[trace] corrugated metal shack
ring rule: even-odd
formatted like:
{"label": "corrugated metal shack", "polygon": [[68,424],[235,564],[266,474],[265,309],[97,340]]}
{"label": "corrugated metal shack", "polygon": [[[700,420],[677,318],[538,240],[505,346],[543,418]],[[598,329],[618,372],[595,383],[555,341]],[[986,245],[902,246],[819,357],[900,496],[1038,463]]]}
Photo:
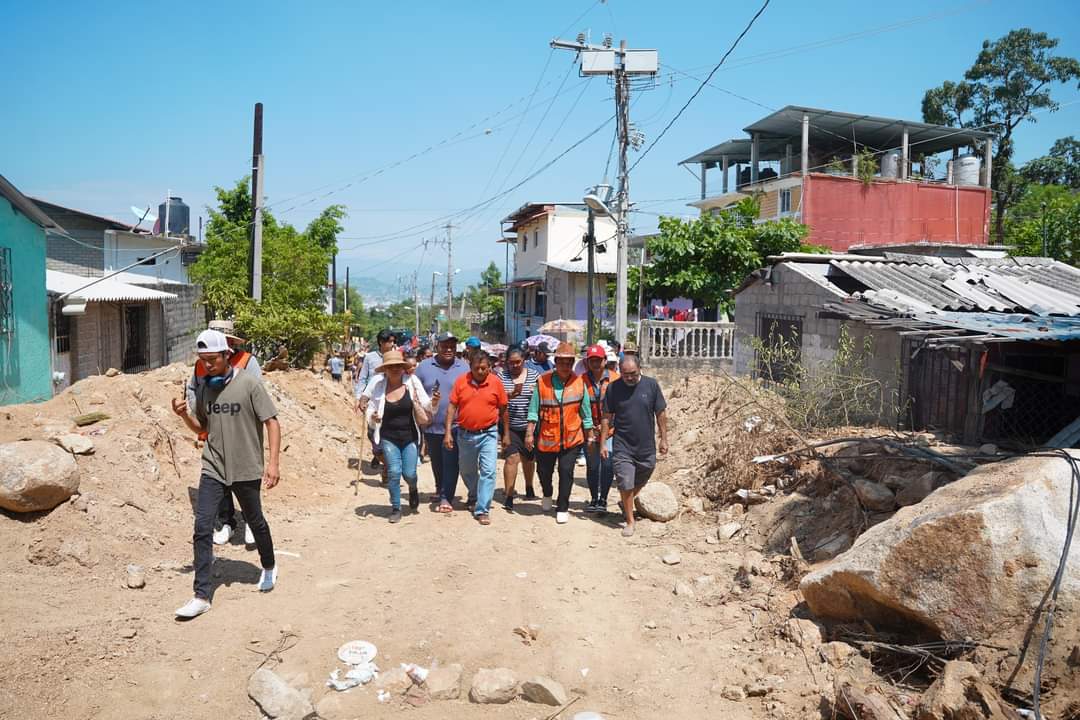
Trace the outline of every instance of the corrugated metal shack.
{"label": "corrugated metal shack", "polygon": [[[873,334],[876,354],[873,371],[897,375],[901,426],[945,432],[966,443],[993,441],[1007,444],[1072,446],[1080,439],[1080,331],[1080,270],[1046,258],[935,257],[887,252],[875,258],[850,255],[802,255],[771,258],[772,265],[754,274],[737,292],[735,313],[740,335],[762,337],[773,317],[799,327],[798,340],[812,360],[826,360],[844,323],[858,336]],[[753,373],[757,362],[746,345],[736,351],[736,372]]]}

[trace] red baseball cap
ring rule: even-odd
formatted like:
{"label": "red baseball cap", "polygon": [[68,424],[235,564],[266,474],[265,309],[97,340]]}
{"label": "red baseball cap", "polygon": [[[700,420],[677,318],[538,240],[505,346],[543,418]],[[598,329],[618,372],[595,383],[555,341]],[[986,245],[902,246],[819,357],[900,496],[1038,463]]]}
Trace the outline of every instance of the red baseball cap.
{"label": "red baseball cap", "polygon": [[586,359],[597,358],[606,359],[606,352],[602,346],[594,344],[588,347],[586,353]]}

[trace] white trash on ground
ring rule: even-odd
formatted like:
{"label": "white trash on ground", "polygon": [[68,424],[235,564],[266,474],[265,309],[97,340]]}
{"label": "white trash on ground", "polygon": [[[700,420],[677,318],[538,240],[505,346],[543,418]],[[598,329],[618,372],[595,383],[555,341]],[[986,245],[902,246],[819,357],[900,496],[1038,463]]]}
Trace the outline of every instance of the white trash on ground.
{"label": "white trash on ground", "polygon": [[340,647],[337,654],[339,659],[350,667],[342,680],[340,669],[336,669],[331,672],[326,684],[330,688],[340,692],[368,683],[378,677],[379,669],[373,661],[378,652],[376,646],[366,641],[358,640],[346,643]]}

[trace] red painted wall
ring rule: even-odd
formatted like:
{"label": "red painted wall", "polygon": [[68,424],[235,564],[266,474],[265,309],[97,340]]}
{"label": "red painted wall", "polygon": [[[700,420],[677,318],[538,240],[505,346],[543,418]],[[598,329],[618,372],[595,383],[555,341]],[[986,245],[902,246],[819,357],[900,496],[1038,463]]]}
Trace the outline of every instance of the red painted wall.
{"label": "red painted wall", "polygon": [[811,229],[807,242],[843,252],[853,245],[894,244],[908,242],[936,242],[970,244],[987,244],[991,191],[981,187],[962,187],[904,182],[876,181],[867,187],[857,179],[821,174],[811,174],[805,180],[802,202],[803,222]]}

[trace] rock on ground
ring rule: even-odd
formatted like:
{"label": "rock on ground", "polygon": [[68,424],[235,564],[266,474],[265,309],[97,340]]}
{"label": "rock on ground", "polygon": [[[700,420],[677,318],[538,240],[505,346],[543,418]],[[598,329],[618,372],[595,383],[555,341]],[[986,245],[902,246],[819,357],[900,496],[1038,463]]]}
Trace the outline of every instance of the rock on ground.
{"label": "rock on ground", "polygon": [[450,700],[457,699],[460,695],[461,678],[463,669],[460,664],[455,663],[444,667],[438,667],[431,669],[424,683],[432,700]]}
{"label": "rock on ground", "polygon": [[568,694],[562,685],[549,677],[538,676],[522,683],[521,690],[523,697],[530,702],[555,706],[561,706],[569,702]]}
{"label": "rock on ground", "polygon": [[640,491],[635,500],[635,507],[640,514],[651,520],[659,522],[668,522],[677,516],[679,509],[679,502],[675,494],[669,486],[660,482],[650,482]]}
{"label": "rock on ground", "polygon": [[[1059,458],[1021,457],[982,467],[940,489],[918,505],[905,508],[861,535],[850,550],[803,578],[799,586],[811,611],[817,616],[842,621],[867,621],[881,627],[903,627],[910,636],[919,627],[944,640],[971,638],[1013,640],[1025,630],[1056,571],[1065,537],[1071,475],[1070,464]],[[1080,563],[1069,562],[1064,578],[1056,627],[1076,622],[1080,593]]]}
{"label": "rock on ground", "polygon": [[820,657],[831,666],[835,668],[839,668],[845,665],[850,658],[858,654],[857,649],[844,642],[837,641],[822,644],[818,649]]}
{"label": "rock on ground", "polygon": [[940,473],[932,472],[927,472],[921,476],[912,480],[905,486],[897,491],[895,496],[896,504],[902,507],[913,505],[920,503],[934,491],[936,481]]}
{"label": "rock on ground", "polygon": [[897,716],[887,699],[874,684],[867,679],[852,672],[843,671],[837,674],[834,683],[834,708],[837,716],[854,720],[896,720]]}
{"label": "rock on ground", "polygon": [[383,690],[396,695],[404,693],[412,685],[412,681],[405,670],[399,666],[391,669],[385,672],[381,672],[375,682],[376,688]]}
{"label": "rock on ground", "polygon": [[509,702],[517,696],[517,680],[513,672],[506,668],[489,669],[481,668],[474,677],[469,696],[472,702],[482,704],[504,704]]}
{"label": "rock on ground", "polygon": [[817,624],[810,620],[798,618],[789,618],[781,628],[782,635],[799,647],[808,650],[813,650],[822,644],[822,634]]}
{"label": "rock on ground", "polygon": [[95,448],[93,442],[90,438],[74,433],[67,433],[54,438],[55,443],[65,450],[73,454],[82,455],[92,454]]}
{"label": "rock on ground", "polygon": [[896,506],[894,494],[887,486],[858,477],[853,484],[854,490],[863,506],[870,510],[879,511],[892,511]]}
{"label": "rock on ground", "polygon": [[274,720],[304,720],[315,714],[315,710],[310,701],[299,692],[291,687],[271,670],[260,668],[251,675],[248,685],[248,694],[259,707],[263,713]]}
{"label": "rock on ground", "polygon": [[0,444],[0,508],[14,512],[32,512],[52,509],[69,498],[79,489],[79,469],[72,455],[52,443],[41,441],[21,441]]}
{"label": "rock on ground", "polygon": [[993,687],[983,679],[975,665],[964,661],[951,661],[946,664],[942,673],[921,698],[915,714],[916,720],[953,720],[959,718],[966,720],[1009,720],[1015,716]]}

